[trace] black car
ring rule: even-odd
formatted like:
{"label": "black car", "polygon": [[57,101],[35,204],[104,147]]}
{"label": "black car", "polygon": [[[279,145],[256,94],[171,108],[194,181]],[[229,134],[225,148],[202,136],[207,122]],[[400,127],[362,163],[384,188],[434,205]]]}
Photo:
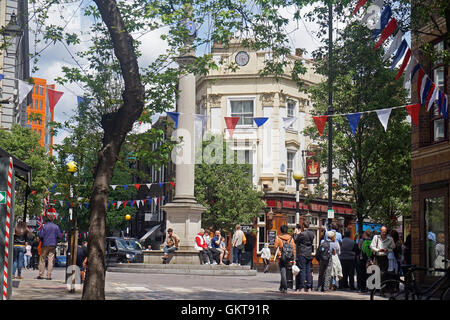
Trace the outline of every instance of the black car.
{"label": "black car", "polygon": [[136,239],[132,238],[108,237],[106,239],[106,265],[117,263],[143,263],[143,258],[142,247]]}

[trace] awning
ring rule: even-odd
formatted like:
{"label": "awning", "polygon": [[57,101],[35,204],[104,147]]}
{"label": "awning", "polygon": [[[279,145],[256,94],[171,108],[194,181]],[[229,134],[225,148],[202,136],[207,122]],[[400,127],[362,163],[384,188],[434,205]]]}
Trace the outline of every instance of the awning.
{"label": "awning", "polygon": [[146,233],[146,234],[139,239],[139,242],[143,243],[147,238],[161,226],[161,224],[159,224],[154,226]]}

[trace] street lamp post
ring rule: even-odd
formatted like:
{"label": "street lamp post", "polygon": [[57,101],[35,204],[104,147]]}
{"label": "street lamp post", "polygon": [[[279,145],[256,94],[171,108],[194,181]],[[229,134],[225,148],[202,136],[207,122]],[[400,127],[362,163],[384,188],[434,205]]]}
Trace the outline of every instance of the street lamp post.
{"label": "street lamp post", "polygon": [[132,216],[128,214],[125,217],[126,222],[127,220],[127,230],[126,234],[128,238],[130,235],[130,222],[132,217],[130,217]]}
{"label": "street lamp post", "polygon": [[328,31],[329,35],[328,54],[329,73],[328,76],[328,93],[329,97],[327,114],[329,115],[328,118],[328,229],[331,229],[332,218],[329,214],[333,212],[332,195],[332,116],[334,112],[333,105],[333,96],[332,87],[333,83],[332,64],[333,43],[332,30],[333,26],[332,21],[332,9],[333,11],[332,1],[329,0],[328,7]]}
{"label": "street lamp post", "polygon": [[299,186],[300,182],[303,178],[303,176],[302,172],[298,171],[295,171],[293,175],[293,177],[296,182],[296,218],[295,220],[296,224],[299,224],[300,219],[299,204],[299,196],[300,198],[299,190]]}
{"label": "street lamp post", "polygon": [[[77,220],[77,210],[75,210],[75,215],[73,213],[72,203],[69,209],[69,221],[70,225],[69,242],[69,248],[68,253],[69,259],[66,260],[66,281],[67,279],[67,268],[70,264],[70,266],[76,266],[77,248],[78,231]],[[72,177],[70,185],[70,199],[73,200],[73,177],[77,169],[77,165],[74,161],[70,161],[67,165],[67,170],[71,173]],[[72,285],[69,291],[71,293],[75,293],[75,279],[74,275],[75,271],[74,267],[71,267],[72,273]]]}

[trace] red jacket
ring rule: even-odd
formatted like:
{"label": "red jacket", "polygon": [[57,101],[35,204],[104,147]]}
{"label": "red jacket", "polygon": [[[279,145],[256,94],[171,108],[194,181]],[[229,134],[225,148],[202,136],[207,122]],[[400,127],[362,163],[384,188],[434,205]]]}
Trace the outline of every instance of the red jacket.
{"label": "red jacket", "polygon": [[203,235],[201,235],[200,233],[196,235],[195,239],[196,243],[195,248],[198,250],[203,249],[207,249],[207,245],[205,239],[204,241]]}

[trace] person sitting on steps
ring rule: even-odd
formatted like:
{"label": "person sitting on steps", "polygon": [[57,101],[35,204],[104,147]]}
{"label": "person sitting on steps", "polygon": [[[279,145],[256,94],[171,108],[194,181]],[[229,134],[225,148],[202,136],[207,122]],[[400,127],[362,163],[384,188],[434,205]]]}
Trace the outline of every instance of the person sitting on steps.
{"label": "person sitting on steps", "polygon": [[163,249],[164,253],[163,258],[162,256],[163,262],[163,264],[167,263],[168,254],[178,250],[179,246],[180,239],[177,235],[173,233],[173,229],[169,228],[167,231],[167,235],[165,244]]}

